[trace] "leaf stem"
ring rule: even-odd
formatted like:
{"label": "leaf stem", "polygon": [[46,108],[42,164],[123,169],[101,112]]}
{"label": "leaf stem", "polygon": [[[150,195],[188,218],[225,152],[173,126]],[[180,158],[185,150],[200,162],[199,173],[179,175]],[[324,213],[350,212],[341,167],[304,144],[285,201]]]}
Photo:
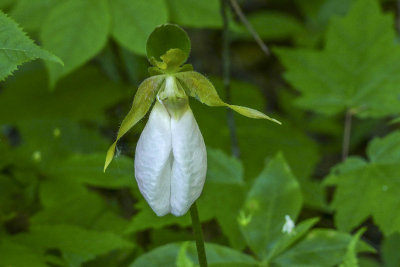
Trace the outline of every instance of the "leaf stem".
{"label": "leaf stem", "polygon": [[201,226],[199,219],[197,206],[196,202],[191,206],[190,211],[192,221],[192,225],[194,236],[196,241],[196,245],[200,267],[207,267],[208,265],[205,251],[204,242]]}
{"label": "leaf stem", "polygon": [[348,110],[347,111],[345,116],[344,129],[343,135],[342,152],[342,159],[343,161],[347,159],[349,152],[350,141],[351,133],[352,117],[353,113],[350,109]]}
{"label": "leaf stem", "polygon": [[[229,0],[221,0],[221,14],[223,21],[222,46],[223,73],[223,79],[224,87],[226,95],[226,102],[229,103],[231,102],[230,73],[230,49],[229,26],[229,19],[227,14],[229,5]],[[240,158],[240,150],[238,145],[238,141],[236,131],[236,126],[232,109],[227,109],[227,121],[229,129],[230,134],[231,146],[232,153],[236,158]]]}
{"label": "leaf stem", "polygon": [[270,51],[268,47],[263,41],[247,19],[242,10],[240,7],[240,6],[236,0],[230,0],[232,7],[237,15],[244,25],[248,30],[253,37],[256,42],[264,53],[268,56],[270,55]]}

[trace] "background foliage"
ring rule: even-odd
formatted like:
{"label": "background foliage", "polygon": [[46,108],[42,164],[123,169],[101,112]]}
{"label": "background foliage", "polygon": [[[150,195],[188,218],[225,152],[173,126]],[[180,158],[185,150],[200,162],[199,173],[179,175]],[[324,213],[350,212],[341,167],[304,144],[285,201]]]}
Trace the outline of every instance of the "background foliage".
{"label": "background foliage", "polygon": [[[206,241],[206,248],[210,266],[331,266],[394,267],[400,265],[400,137],[398,116],[400,111],[400,52],[397,5],[395,0],[253,0],[239,2],[252,25],[274,53],[266,57],[233,11],[228,14],[232,79],[230,91],[231,102],[264,111],[283,122],[282,126],[234,115],[240,158],[231,157],[230,130],[224,108],[208,108],[193,100],[191,104],[208,148],[208,169],[206,185],[198,203]],[[0,266],[196,266],[197,258],[191,232],[189,215],[157,217],[141,196],[134,179],[133,156],[135,146],[146,119],[133,129],[119,144],[116,158],[104,175],[102,171],[106,150],[114,138],[119,124],[129,109],[138,84],[148,76],[145,56],[146,38],[157,25],[168,22],[178,23],[187,30],[192,41],[192,52],[188,62],[212,80],[223,100],[227,97],[222,81],[221,36],[223,25],[220,0],[168,0],[0,0],[0,152]],[[343,129],[346,115],[351,118],[350,157],[341,159]]]}

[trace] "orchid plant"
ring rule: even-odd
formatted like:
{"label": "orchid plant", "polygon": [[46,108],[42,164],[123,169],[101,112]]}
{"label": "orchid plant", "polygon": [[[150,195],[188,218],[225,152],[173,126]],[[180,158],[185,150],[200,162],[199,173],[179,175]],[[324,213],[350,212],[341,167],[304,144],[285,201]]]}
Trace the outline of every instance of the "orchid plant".
{"label": "orchid plant", "polygon": [[123,121],[117,135],[116,140],[107,151],[104,172],[113,158],[118,140],[143,118],[155,101],[147,123],[138,141],[135,156],[135,175],[140,191],[152,209],[159,217],[170,213],[176,216],[184,215],[201,194],[205,181],[207,169],[206,147],[202,135],[189,105],[188,95],[194,97],[201,102],[209,106],[225,106],[247,117],[258,119],[266,119],[280,124],[280,122],[254,109],[225,103],[219,97],[216,90],[210,81],[198,72],[193,71],[193,67],[189,64],[184,65],[189,55],[191,47],[190,40],[185,31],[176,25],[166,24],[158,27],[150,35],[147,42],[147,55],[150,62],[153,66],[149,68],[150,77],[141,83],[135,95],[131,109]]}
{"label": "orchid plant", "polygon": [[135,161],[135,175],[140,191],[156,214],[162,216],[171,213],[177,217],[186,214],[189,208],[200,195],[205,181],[207,166],[206,148],[200,131],[189,105],[188,96],[192,96],[208,106],[226,106],[247,117],[258,119],[266,119],[280,124],[280,122],[254,109],[225,103],[219,97],[212,83],[205,77],[199,73],[194,71],[192,66],[188,64],[182,65],[188,58],[191,46],[190,41],[185,31],[177,25],[167,24],[157,27],[148,38],[147,47],[147,54],[150,62],[153,66],[148,69],[152,76],[144,81],[139,87],[134,99],[131,109],[123,121],[117,135],[116,141],[112,144],[107,153],[104,172],[112,160],[118,140],[146,115],[152,104],[156,100],[148,121],[140,137],[136,148]]}

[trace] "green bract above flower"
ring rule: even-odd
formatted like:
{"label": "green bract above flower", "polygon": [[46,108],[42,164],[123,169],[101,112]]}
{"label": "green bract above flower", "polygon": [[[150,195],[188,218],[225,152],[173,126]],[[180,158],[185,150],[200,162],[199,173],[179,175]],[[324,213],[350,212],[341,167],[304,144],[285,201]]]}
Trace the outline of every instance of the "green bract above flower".
{"label": "green bract above flower", "polygon": [[104,172],[112,160],[118,140],[141,119],[147,113],[155,99],[157,99],[147,123],[140,137],[136,148],[135,159],[135,175],[140,191],[155,213],[160,216],[170,213],[176,216],[184,215],[200,195],[205,181],[207,169],[207,162],[206,149],[202,135],[189,105],[188,96],[194,97],[204,104],[211,106],[223,106],[228,107],[245,116],[258,119],[267,119],[280,124],[280,122],[256,110],[250,108],[227,104],[220,99],[215,88],[207,78],[193,70],[191,65],[183,65],[189,56],[190,48],[190,42],[185,32],[177,26],[169,24],[157,27],[147,40],[147,54],[150,62],[153,66],[148,69],[152,76],[144,81],[139,87],[128,115],[123,120],[116,139],[107,152]]}

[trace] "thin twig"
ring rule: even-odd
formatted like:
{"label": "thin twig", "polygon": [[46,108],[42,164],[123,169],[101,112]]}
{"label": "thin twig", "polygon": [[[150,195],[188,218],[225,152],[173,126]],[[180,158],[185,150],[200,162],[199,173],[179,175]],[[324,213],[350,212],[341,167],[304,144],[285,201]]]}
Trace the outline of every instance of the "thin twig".
{"label": "thin twig", "polygon": [[[228,4],[229,6],[228,0],[221,0],[221,15],[223,19],[222,47],[223,72],[223,79],[224,87],[226,95],[226,102],[230,103],[231,101],[230,74],[230,49],[229,26],[229,20],[227,15],[228,9]],[[230,134],[232,154],[237,158],[241,157],[240,156],[240,150],[238,145],[238,141],[236,131],[236,126],[232,109],[227,109],[227,121],[229,129]]]}
{"label": "thin twig", "polygon": [[195,203],[191,206],[190,211],[192,221],[192,225],[194,236],[196,241],[196,245],[200,267],[207,267],[208,265],[205,250],[204,241],[201,226],[199,219],[197,206],[195,201]]}
{"label": "thin twig", "polygon": [[350,140],[351,134],[352,116],[353,114],[351,110],[348,110],[346,113],[345,117],[344,128],[343,136],[342,151],[342,159],[343,161],[347,159],[349,152]]}
{"label": "thin twig", "polygon": [[242,10],[240,7],[240,6],[236,0],[230,0],[230,2],[235,12],[244,25],[248,30],[253,37],[256,42],[264,53],[268,56],[270,55],[270,51],[268,47],[263,41],[255,30],[247,19]]}

